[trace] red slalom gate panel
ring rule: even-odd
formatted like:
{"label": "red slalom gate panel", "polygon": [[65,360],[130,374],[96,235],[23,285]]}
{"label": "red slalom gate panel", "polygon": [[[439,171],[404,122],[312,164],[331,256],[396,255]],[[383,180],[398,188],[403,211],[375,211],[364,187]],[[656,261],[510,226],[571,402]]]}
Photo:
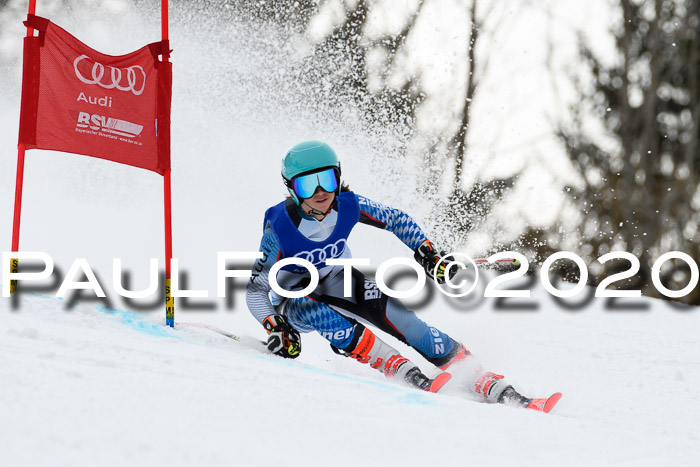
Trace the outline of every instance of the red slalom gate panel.
{"label": "red slalom gate panel", "polygon": [[131,53],[120,56],[105,55],[87,46],[66,31],[44,18],[28,14],[27,26],[39,31],[39,36],[25,37],[23,80],[19,143],[25,145],[26,149],[46,149],[92,156],[153,171],[163,175],[170,166],[170,112],[172,71],[170,61],[158,59],[169,54],[167,41],[153,43]]}

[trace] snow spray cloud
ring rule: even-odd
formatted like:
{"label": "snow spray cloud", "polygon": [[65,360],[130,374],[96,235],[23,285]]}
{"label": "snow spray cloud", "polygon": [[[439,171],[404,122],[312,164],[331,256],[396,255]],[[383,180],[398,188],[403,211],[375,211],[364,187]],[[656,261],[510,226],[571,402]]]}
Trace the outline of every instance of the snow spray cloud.
{"label": "snow spray cloud", "polygon": [[[215,281],[215,272],[204,258],[215,256],[217,251],[256,249],[264,210],[286,194],[279,175],[279,163],[287,149],[301,140],[324,139],[343,157],[343,175],[355,191],[369,193],[410,212],[421,222],[425,220],[416,197],[406,197],[398,171],[402,171],[402,139],[389,127],[367,121],[351,96],[332,87],[328,80],[312,80],[309,74],[313,43],[297,32],[254,17],[242,18],[228,11],[223,2],[176,2],[171,9],[171,39],[173,70],[172,142],[173,252],[204,283]],[[23,200],[21,249],[50,252],[57,266],[67,270],[75,257],[86,257],[95,271],[111,271],[113,257],[120,257],[129,265],[162,252],[162,185],[151,174],[83,157],[36,150],[28,153]],[[160,37],[158,2],[102,2],[120,6],[83,8],[83,3],[77,0],[52,7],[45,1],[36,12],[49,17],[88,44],[113,55],[123,54]],[[0,141],[16,141],[21,77],[21,39],[27,30],[21,24],[27,11],[18,11],[10,29],[3,29],[2,41],[14,30],[17,53],[10,70],[2,70],[1,86]],[[14,159],[0,158],[0,194],[5,201],[13,198]],[[12,219],[11,203],[1,203],[0,218]],[[10,245],[11,228],[0,229],[0,244]]]}

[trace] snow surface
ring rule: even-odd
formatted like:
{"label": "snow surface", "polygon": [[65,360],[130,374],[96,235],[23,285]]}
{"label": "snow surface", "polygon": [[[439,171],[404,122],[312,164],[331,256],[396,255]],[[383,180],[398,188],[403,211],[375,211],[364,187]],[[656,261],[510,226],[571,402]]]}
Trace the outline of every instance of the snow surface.
{"label": "snow surface", "polygon": [[[163,257],[162,180],[154,174],[90,158],[30,150],[26,160],[21,250],[49,252],[64,273],[76,256],[88,259],[118,312],[84,298],[76,305],[47,296],[23,294],[16,308],[9,299],[0,298],[0,466],[156,465],[422,465],[697,465],[700,458],[699,405],[695,395],[700,384],[700,315],[695,308],[675,309],[660,301],[635,299],[631,310],[607,310],[602,299],[566,308],[533,285],[535,308],[498,309],[494,300],[448,300],[433,291],[408,302],[422,318],[465,343],[487,368],[506,375],[523,394],[542,397],[561,390],[565,396],[550,416],[480,403],[455,395],[429,395],[391,383],[375,371],[332,353],[318,335],[305,335],[300,359],[288,361],[261,353],[256,343],[265,333],[247,311],[240,281],[230,304],[216,298],[189,300],[203,310],[189,310],[180,299],[175,320],[211,324],[246,337],[239,343],[204,329],[163,327],[163,309],[140,313],[111,292],[111,259],[118,256],[133,275],[133,288],[146,287],[148,257]],[[257,250],[263,211],[285,194],[278,175],[280,156],[292,145],[307,138],[324,138],[341,154],[345,178],[357,192],[404,209],[429,226],[429,205],[412,196],[412,173],[403,171],[398,142],[377,128],[367,128],[350,107],[325,108],[312,90],[295,88],[293,73],[297,53],[263,26],[234,25],[173,8],[171,28],[174,49],[173,156],[174,252],[188,276],[187,287],[216,292],[216,252]],[[101,16],[82,10],[38,10],[105,53],[120,54],[158,38],[157,14],[151,17],[123,9]],[[0,232],[0,245],[10,246],[19,96],[20,63],[2,64],[0,126],[0,218],[7,222]],[[392,235],[359,225],[349,242],[356,257],[371,257],[373,269],[389,257],[411,255]],[[430,368],[415,352],[387,337],[427,372]],[[16,37],[25,34],[17,18]]]}
{"label": "snow surface", "polygon": [[[210,331],[181,326],[171,331],[162,325],[162,312],[111,311],[87,302],[66,310],[67,301],[25,293],[15,311],[6,298],[0,304],[0,465],[279,465],[564,465],[696,465],[699,451],[697,387],[700,383],[699,313],[694,309],[674,309],[656,300],[634,300],[635,311],[607,311],[601,298],[578,311],[566,310],[538,291],[533,301],[541,305],[537,311],[502,311],[486,300],[463,312],[435,303],[418,313],[462,341],[492,370],[505,374],[522,393],[537,396],[563,391],[564,398],[550,415],[477,402],[452,394],[426,394],[392,383],[368,367],[335,355],[317,334],[304,335],[302,355],[293,362],[265,354],[255,339],[265,336],[247,313],[216,314],[179,313],[179,321],[208,322],[242,334],[244,342],[237,342]],[[404,352],[429,372],[429,365],[411,351]]]}

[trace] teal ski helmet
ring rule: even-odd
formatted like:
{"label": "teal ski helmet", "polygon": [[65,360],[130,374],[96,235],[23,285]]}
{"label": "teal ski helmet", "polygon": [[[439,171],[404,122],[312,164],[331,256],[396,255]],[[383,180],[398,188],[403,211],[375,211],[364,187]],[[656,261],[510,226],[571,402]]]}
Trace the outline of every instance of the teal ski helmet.
{"label": "teal ski helmet", "polygon": [[335,192],[338,196],[341,188],[340,177],[341,173],[340,162],[334,150],[327,144],[323,142],[314,140],[310,140],[297,144],[288,151],[282,161],[282,168],[281,173],[285,184],[292,198],[298,206],[301,202],[293,187],[293,181],[295,177],[306,175],[324,170],[329,168],[333,168],[337,175],[337,188]]}

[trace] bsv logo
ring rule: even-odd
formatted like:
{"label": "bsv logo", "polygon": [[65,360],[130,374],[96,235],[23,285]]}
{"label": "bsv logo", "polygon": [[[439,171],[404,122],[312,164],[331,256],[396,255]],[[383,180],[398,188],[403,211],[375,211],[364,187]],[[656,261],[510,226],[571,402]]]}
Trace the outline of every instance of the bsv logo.
{"label": "bsv logo", "polygon": [[[130,91],[135,95],[141,95],[144,90],[146,82],[146,74],[142,67],[137,65],[125,68],[106,67],[102,64],[95,61],[90,69],[89,61],[82,65],[83,60],[89,60],[88,55],[81,55],[74,60],[74,70],[77,78],[83,83],[93,85],[95,84],[106,89],[117,89],[121,91]],[[91,70],[86,78],[80,68],[84,71]],[[105,78],[105,68],[109,68],[109,74]]]}
{"label": "bsv logo", "polygon": [[365,300],[377,299],[381,297],[381,293],[377,286],[375,281],[366,279],[364,285],[364,296]]}
{"label": "bsv logo", "polygon": [[131,138],[138,136],[143,131],[143,126],[141,125],[118,119],[85,112],[79,112],[77,123],[78,128],[86,129],[88,128]]}
{"label": "bsv logo", "polygon": [[300,252],[294,255],[294,257],[298,257],[306,260],[315,265],[320,264],[331,258],[337,258],[341,257],[346,247],[346,239],[342,238],[337,241],[322,248],[318,248],[313,250]]}

